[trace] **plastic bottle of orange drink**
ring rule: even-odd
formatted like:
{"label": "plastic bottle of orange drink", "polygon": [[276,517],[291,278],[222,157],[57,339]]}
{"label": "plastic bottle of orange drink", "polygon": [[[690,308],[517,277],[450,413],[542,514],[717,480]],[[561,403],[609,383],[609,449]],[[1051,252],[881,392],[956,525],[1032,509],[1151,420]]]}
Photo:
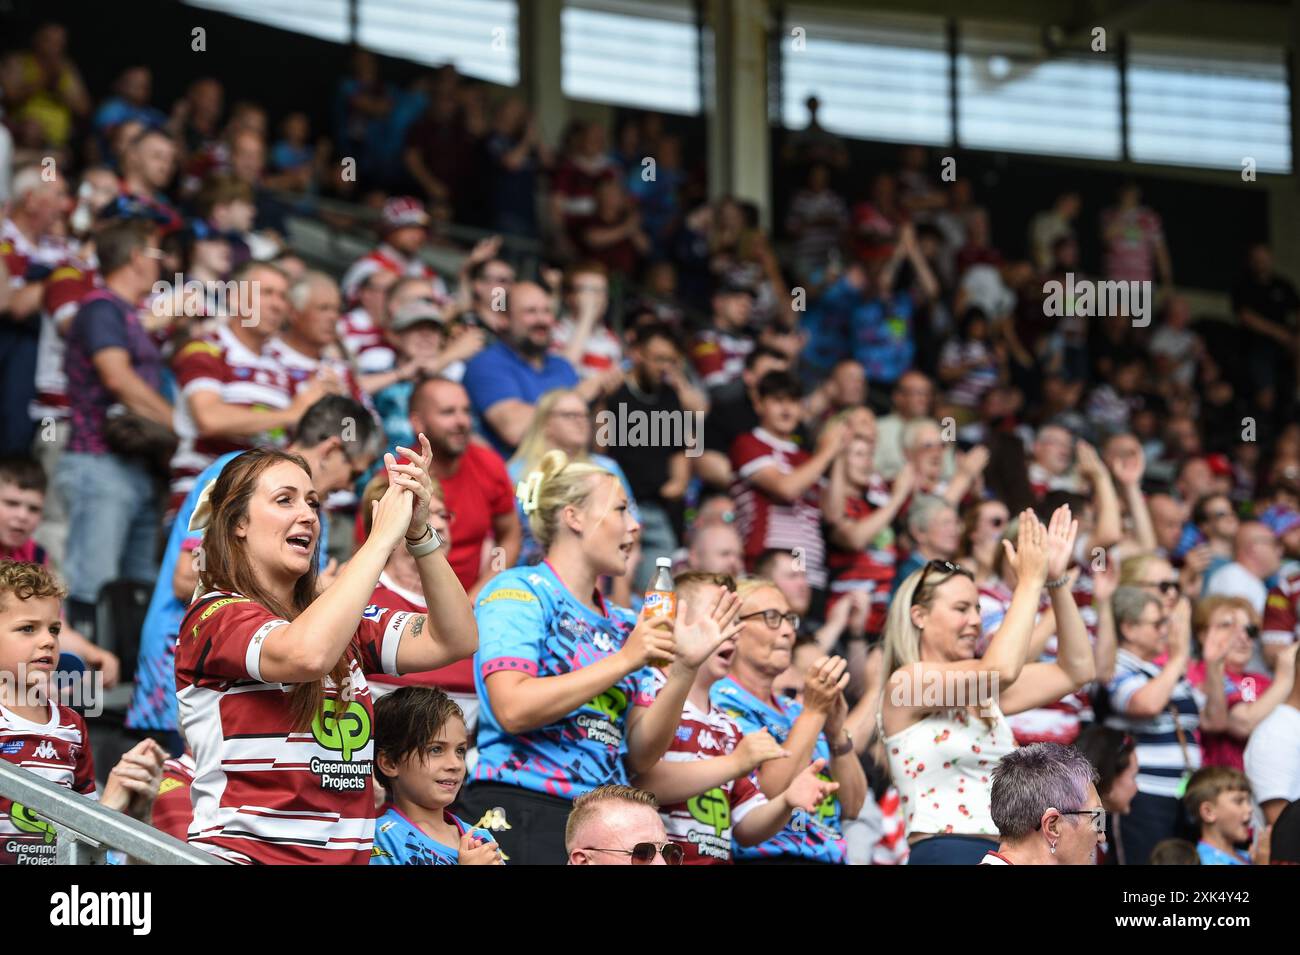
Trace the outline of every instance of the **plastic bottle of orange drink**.
{"label": "plastic bottle of orange drink", "polygon": [[671,619],[675,618],[676,600],[674,585],[671,573],[671,559],[667,557],[656,558],[656,573],[644,599],[644,614],[648,617],[665,616]]}

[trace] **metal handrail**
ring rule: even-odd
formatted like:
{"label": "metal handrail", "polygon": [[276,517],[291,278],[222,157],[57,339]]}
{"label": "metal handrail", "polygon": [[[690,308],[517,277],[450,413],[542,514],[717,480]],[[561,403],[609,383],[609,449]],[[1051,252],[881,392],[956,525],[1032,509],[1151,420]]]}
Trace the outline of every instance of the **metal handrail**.
{"label": "metal handrail", "polygon": [[194,848],[148,825],[6,762],[0,760],[0,797],[11,800],[36,811],[41,817],[54,825],[57,842],[57,859],[59,864],[83,864],[103,861],[107,850],[117,850],[125,853],[137,862],[159,865],[191,864],[206,865],[228,863],[210,854]]}

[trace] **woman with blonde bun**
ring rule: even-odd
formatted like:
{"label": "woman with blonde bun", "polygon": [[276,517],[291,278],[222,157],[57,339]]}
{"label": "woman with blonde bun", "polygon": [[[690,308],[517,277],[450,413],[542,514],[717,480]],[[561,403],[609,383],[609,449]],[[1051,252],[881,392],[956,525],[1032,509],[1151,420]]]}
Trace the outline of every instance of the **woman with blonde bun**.
{"label": "woman with blonde bun", "polygon": [[[654,765],[669,747],[698,666],[732,633],[739,600],[723,592],[693,608],[678,607],[674,616],[635,616],[630,610],[608,603],[597,589],[598,578],[625,574],[639,527],[620,481],[609,471],[590,462],[571,461],[563,451],[553,450],[518,484],[517,495],[544,556],[540,564],[503,570],[482,590],[475,609],[481,644],[475,658],[476,690],[482,702],[478,735],[479,761],[460,806],[462,815],[493,833],[511,864],[563,864],[567,857],[563,833],[573,798],[606,784],[628,784],[629,775]],[[668,680],[651,701],[641,695],[651,664],[663,668]]]}

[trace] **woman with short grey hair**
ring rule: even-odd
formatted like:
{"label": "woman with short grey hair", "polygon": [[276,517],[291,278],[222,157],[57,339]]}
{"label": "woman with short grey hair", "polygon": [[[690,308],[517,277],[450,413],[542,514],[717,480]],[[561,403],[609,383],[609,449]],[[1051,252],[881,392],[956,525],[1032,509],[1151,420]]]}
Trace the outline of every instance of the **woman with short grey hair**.
{"label": "woman with short grey hair", "polygon": [[[1151,851],[1159,841],[1181,835],[1186,824],[1181,799],[1188,778],[1202,765],[1198,730],[1217,730],[1227,723],[1221,693],[1213,707],[1206,708],[1206,697],[1186,679],[1191,643],[1191,603],[1181,596],[1167,615],[1165,602],[1149,590],[1131,586],[1118,587],[1112,601],[1119,645],[1114,674],[1107,686],[1109,713],[1103,725],[1130,735],[1136,740],[1138,792],[1124,821],[1124,845],[1128,864],[1146,864]],[[1219,641],[1214,648],[1206,647],[1206,663],[1226,655],[1226,643]]]}
{"label": "woman with short grey hair", "polygon": [[1099,776],[1087,758],[1074,747],[1054,743],[1037,743],[1018,748],[1004,756],[993,770],[990,813],[1000,835],[998,850],[987,852],[980,865],[1093,865],[1096,851],[1105,834],[1105,811],[1095,785]]}

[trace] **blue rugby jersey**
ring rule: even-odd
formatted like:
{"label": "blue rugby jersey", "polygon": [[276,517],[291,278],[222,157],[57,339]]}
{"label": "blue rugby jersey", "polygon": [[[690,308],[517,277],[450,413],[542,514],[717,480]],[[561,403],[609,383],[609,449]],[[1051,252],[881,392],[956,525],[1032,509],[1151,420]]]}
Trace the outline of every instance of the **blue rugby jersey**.
{"label": "blue rugby jersey", "polygon": [[476,691],[482,703],[478,731],[479,759],[474,772],[474,780],[499,782],[570,800],[605,783],[628,783],[624,762],[627,716],[632,706],[643,700],[641,684],[649,668],[632,672],[589,702],[551,724],[514,736],[500,726],[486,689],[486,677],[497,672],[516,672],[542,678],[562,675],[594,663],[622,649],[637,617],[628,609],[605,604],[605,616],[586,607],[571,594],[547,564],[511,568],[496,575],[480,594],[475,610],[480,645],[474,659]]}
{"label": "blue rugby jersey", "polygon": [[[841,865],[846,860],[846,845],[842,832],[840,802],[833,792],[811,814],[799,809],[795,810],[789,825],[770,840],[755,846],[743,846],[733,842],[733,858],[743,860],[788,855]],[[746,734],[766,728],[774,739],[783,745],[802,710],[801,704],[792,700],[762,701],[730,677],[725,677],[713,685],[710,694],[711,703],[736,722]],[[819,734],[812,753],[812,759],[823,758],[830,767],[832,755],[825,734]],[[829,780],[830,776],[823,770],[820,777]]]}

